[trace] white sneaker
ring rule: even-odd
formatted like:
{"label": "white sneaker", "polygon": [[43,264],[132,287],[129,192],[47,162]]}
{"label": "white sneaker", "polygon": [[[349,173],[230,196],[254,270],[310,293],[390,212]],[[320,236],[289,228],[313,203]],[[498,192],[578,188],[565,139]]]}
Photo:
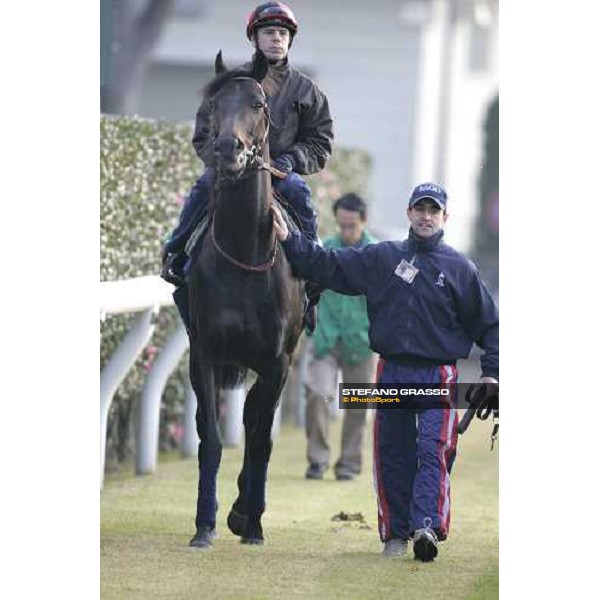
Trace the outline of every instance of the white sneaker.
{"label": "white sneaker", "polygon": [[383,555],[390,557],[402,557],[406,555],[408,550],[408,541],[396,538],[384,542]]}

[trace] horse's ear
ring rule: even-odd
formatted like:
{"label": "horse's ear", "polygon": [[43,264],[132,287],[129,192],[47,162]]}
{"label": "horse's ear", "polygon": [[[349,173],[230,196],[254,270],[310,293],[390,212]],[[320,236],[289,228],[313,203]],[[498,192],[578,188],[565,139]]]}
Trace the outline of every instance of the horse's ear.
{"label": "horse's ear", "polygon": [[224,64],[222,57],[222,52],[220,49],[215,60],[215,71],[216,75],[220,75],[220,74],[225,72],[227,69]]}
{"label": "horse's ear", "polygon": [[252,65],[252,69],[251,76],[255,79],[260,83],[264,78],[267,74],[269,65],[268,60],[264,54],[260,49],[257,49],[253,58]]}

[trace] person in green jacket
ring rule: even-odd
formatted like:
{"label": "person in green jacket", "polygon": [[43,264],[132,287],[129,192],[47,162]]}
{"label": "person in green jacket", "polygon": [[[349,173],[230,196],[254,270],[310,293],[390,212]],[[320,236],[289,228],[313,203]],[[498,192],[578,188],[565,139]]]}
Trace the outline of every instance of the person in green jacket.
{"label": "person in green jacket", "polygon": [[[309,479],[322,479],[330,461],[329,432],[329,403],[337,398],[338,369],[342,371],[342,382],[347,383],[370,383],[374,382],[376,357],[369,347],[368,330],[369,326],[365,296],[347,296],[328,290],[323,293],[319,306],[319,317],[316,329],[308,341],[309,365],[305,384],[306,398],[306,433],[308,442],[307,455],[309,466],[305,477]],[[366,230],[366,203],[357,194],[349,193],[340,198],[332,205],[339,233],[324,240],[323,245],[330,248],[340,248],[346,246],[363,246],[377,241]],[[366,420],[366,409],[343,410],[341,454],[334,468],[337,480],[351,480],[362,471],[362,450]]]}

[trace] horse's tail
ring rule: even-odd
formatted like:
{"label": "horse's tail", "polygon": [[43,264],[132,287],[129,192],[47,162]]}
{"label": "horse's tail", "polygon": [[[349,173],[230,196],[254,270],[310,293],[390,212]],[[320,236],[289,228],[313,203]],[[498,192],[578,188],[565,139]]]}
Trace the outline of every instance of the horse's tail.
{"label": "horse's tail", "polygon": [[214,369],[215,385],[223,389],[231,389],[240,385],[244,382],[247,374],[247,368],[234,365],[216,365]]}

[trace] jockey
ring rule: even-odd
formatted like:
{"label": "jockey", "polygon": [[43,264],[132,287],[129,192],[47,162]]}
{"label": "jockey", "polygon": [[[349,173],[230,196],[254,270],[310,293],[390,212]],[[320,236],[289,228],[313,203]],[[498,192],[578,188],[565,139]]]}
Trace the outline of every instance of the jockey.
{"label": "jockey", "polygon": [[[290,8],[282,2],[266,2],[255,9],[248,18],[246,33],[253,46],[264,53],[270,64],[268,72],[262,83],[270,110],[269,146],[273,166],[288,175],[285,179],[272,178],[274,189],[284,196],[301,220],[304,234],[313,241],[317,236],[316,214],[312,204],[310,188],[300,175],[310,175],[322,170],[330,157],[333,138],[333,125],[326,97],[313,81],[288,63],[288,53],[298,29],[297,19]],[[214,181],[214,161],[209,122],[209,103],[206,97],[197,112],[193,144],[197,154],[206,165],[205,171],[198,179],[188,195],[177,226],[164,246],[161,277],[177,286],[185,286],[184,267],[188,257],[185,251],[186,243],[205,213],[211,187]],[[311,317],[307,315],[307,325],[310,331],[314,326],[314,312]]]}

